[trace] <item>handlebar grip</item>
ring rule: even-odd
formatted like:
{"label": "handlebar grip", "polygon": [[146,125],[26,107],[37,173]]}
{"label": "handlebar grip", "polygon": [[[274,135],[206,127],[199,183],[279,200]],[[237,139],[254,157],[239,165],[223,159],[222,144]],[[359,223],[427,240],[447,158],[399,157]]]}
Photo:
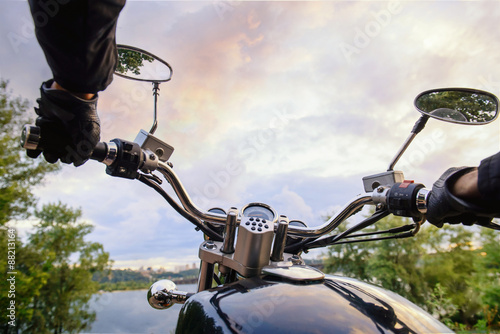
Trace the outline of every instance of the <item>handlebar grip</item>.
{"label": "handlebar grip", "polygon": [[[41,139],[42,139],[40,127],[31,125],[25,125],[22,131],[20,141],[21,147],[28,150],[43,150],[43,146],[41,144]],[[90,158],[91,159],[96,160],[100,162],[104,161],[108,156],[108,145],[104,142],[99,142],[95,147]]]}
{"label": "handlebar grip", "polygon": [[94,148],[91,156],[90,159],[99,161],[100,162],[104,161],[108,156],[108,145],[104,142],[98,142]]}

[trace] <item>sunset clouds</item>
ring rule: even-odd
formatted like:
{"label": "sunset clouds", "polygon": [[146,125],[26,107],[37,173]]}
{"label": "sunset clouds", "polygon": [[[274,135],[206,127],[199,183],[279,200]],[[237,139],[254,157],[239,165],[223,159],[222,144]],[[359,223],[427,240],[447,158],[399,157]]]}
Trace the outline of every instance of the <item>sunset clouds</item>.
{"label": "sunset clouds", "polygon": [[[175,147],[171,161],[186,187],[202,208],[240,206],[251,201],[262,201],[292,218],[303,219],[311,225],[319,225],[322,218],[362,191],[361,176],[383,172],[419,116],[413,106],[413,99],[419,92],[433,88],[459,86],[484,89],[500,95],[499,57],[500,53],[500,3],[492,1],[421,1],[380,2],[362,1],[284,2],[208,1],[204,2],[128,1],[118,22],[118,42],[146,49],[168,61],[174,69],[172,81],[161,85],[157,136]],[[104,167],[91,162],[78,169],[67,166],[36,191],[42,202],[62,201],[82,208],[85,218],[97,226],[91,238],[102,243],[120,267],[165,260],[164,266],[195,260],[201,236],[152,191],[135,182],[111,178],[104,174]],[[431,121],[398,165],[408,177],[429,186],[449,166],[478,164],[481,159],[500,150],[499,123],[478,127],[464,127]],[[2,1],[1,76],[10,80],[14,92],[35,101],[41,81],[51,76],[34,37],[29,34],[29,11],[26,2]],[[152,123],[152,86],[116,77],[111,86],[100,94],[99,109],[103,127],[102,140],[116,138],[133,139],[140,128],[149,129]]]}

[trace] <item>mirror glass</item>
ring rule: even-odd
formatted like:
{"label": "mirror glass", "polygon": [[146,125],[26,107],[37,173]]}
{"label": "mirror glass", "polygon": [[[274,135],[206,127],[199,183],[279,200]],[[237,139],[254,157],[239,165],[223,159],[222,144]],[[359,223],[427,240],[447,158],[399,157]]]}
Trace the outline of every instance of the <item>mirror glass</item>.
{"label": "mirror glass", "polygon": [[134,80],[152,82],[161,82],[170,81],[172,74],[172,69],[169,64],[160,58],[146,51],[134,47],[123,45],[117,45],[118,57],[117,65],[114,73],[119,76]]}
{"label": "mirror glass", "polygon": [[485,124],[491,122],[496,119],[498,111],[498,100],[496,96],[490,93],[478,90],[459,88],[451,88],[449,89],[440,89],[427,91],[419,94],[415,100],[415,107],[422,113],[431,117],[453,123],[470,124]]}

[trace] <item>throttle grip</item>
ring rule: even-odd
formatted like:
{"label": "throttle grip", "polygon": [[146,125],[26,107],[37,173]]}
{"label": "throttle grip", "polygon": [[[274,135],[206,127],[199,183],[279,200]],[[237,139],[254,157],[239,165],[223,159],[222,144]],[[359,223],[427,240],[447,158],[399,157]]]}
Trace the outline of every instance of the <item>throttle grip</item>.
{"label": "throttle grip", "polygon": [[[38,149],[43,151],[42,139],[41,128],[37,126],[31,125],[25,125],[23,128],[20,139],[20,143],[21,147],[27,150],[36,150]],[[90,159],[95,160],[102,162],[106,159],[109,159],[110,152],[108,144],[104,142],[98,142],[94,148]]]}

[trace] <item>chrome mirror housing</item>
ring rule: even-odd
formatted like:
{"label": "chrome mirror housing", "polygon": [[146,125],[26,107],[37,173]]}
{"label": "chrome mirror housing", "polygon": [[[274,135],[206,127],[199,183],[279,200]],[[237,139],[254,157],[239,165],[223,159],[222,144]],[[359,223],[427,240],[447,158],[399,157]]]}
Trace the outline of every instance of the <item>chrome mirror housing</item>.
{"label": "chrome mirror housing", "polygon": [[147,299],[150,306],[156,309],[167,309],[177,303],[183,303],[193,294],[176,290],[176,284],[169,280],[161,280],[152,284],[148,291],[147,295]]}

